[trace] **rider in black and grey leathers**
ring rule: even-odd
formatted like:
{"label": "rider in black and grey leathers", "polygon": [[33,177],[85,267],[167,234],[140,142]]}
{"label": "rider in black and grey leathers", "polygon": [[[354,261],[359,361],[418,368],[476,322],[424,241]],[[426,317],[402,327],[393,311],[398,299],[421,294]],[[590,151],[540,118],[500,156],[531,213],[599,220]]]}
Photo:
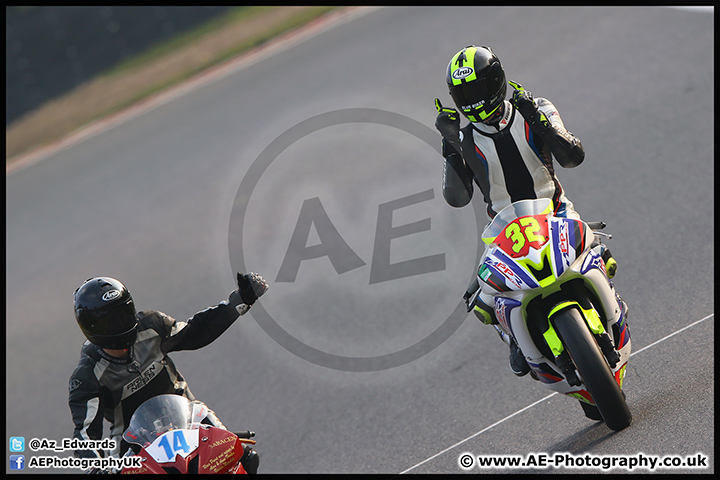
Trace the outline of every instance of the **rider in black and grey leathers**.
{"label": "rider in black and grey leathers", "polygon": [[[206,346],[216,339],[266,291],[267,283],[258,274],[237,274],[238,288],[230,294],[228,300],[199,312],[187,321],[178,321],[161,312],[153,310],[136,312],[132,298],[123,284],[110,277],[96,277],[88,280],[75,291],[75,313],[77,322],[88,340],[82,347],[80,361],[69,381],[69,404],[75,426],[73,438],[98,440],[102,438],[103,418],[110,422],[110,437],[118,443],[110,455],[117,456],[124,454],[129,446],[121,438],[133,412],[146,400],[157,395],[171,393],[195,400],[183,377],[167,354],[172,351],[193,350]],[[92,450],[75,451],[76,457],[103,457],[105,452]],[[212,425],[223,426],[211,411],[207,419]]]}

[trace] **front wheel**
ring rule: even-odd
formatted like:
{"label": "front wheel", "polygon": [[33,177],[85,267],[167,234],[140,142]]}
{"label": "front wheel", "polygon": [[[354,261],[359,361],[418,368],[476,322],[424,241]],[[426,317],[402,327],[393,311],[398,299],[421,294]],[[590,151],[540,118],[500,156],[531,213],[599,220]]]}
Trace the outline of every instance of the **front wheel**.
{"label": "front wheel", "polygon": [[575,308],[568,308],[558,313],[552,320],[555,329],[562,341],[582,378],[585,387],[592,397],[606,424],[611,429],[617,431],[624,429],[631,423],[632,417],[623,393],[617,382],[596,341],[579,311]]}

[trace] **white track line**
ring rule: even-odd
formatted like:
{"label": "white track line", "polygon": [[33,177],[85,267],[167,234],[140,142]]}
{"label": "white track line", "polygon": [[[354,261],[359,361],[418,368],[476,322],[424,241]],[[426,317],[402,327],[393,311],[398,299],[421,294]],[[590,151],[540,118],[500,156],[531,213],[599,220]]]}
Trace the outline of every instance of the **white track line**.
{"label": "white track line", "polygon": [[[517,411],[493,424],[478,432],[468,437],[445,449],[432,456],[399,473],[404,474],[432,460],[462,444],[486,432],[510,419],[527,410],[545,401],[558,394],[557,391]],[[631,357],[656,345],[714,316],[714,312],[703,318],[688,325],[639,350],[635,352],[631,353]]]}
{"label": "white track line", "polygon": [[639,353],[651,347],[668,339],[673,336],[682,332],[708,319],[715,315],[712,313],[703,318],[680,329],[675,332],[670,334],[663,338],[635,352],[631,353],[631,357],[638,353]]}
{"label": "white track line", "polygon": [[551,394],[519,410],[497,422],[474,434],[464,439],[421,462],[399,473],[404,474],[429,461],[451,450],[460,445],[485,432],[521,413],[548,399],[557,394],[556,392]]}

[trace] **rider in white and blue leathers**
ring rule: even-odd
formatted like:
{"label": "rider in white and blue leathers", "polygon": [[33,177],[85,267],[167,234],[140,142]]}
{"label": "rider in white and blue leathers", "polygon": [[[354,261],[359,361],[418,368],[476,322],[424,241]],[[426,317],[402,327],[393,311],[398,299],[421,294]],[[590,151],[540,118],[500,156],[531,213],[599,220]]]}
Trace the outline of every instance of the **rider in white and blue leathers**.
{"label": "rider in white and blue leathers", "polygon": [[[438,113],[436,127],[442,135],[442,153],[445,160],[443,180],[443,195],[448,204],[454,207],[463,207],[471,201],[475,184],[480,190],[487,207],[487,213],[491,219],[503,208],[516,201],[527,199],[552,198],[555,216],[580,219],[556,177],[553,158],[563,167],[570,168],[580,165],[584,161],[585,154],[580,140],[566,129],[556,108],[549,100],[542,98],[533,99],[532,94],[514,82],[508,82],[515,88],[510,102],[505,99],[508,83],[499,59],[489,47],[470,45],[454,55],[447,67],[446,80],[450,94],[456,106],[470,122],[461,128],[457,109],[443,107],[439,99],[435,100]],[[493,296],[480,292],[475,313],[485,324],[496,324]],[[529,373],[529,366],[513,338],[502,338],[510,345],[510,366],[516,375],[521,376]],[[614,276],[616,265],[605,245],[598,245],[610,277]],[[466,300],[478,289],[476,284],[466,293]]]}

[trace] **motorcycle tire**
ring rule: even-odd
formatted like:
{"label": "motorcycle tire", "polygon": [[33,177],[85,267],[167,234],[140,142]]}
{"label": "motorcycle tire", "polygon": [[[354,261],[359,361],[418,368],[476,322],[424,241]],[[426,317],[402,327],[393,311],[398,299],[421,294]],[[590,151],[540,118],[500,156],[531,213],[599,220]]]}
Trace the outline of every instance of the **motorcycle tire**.
{"label": "motorcycle tire", "polygon": [[632,416],[626,402],[625,397],[602,353],[595,339],[579,311],[575,308],[568,308],[555,315],[552,320],[553,325],[579,372],[585,387],[590,394],[606,425],[614,431],[619,431],[630,425]]}
{"label": "motorcycle tire", "polygon": [[586,417],[592,420],[599,421],[604,421],[597,407],[586,403],[582,401],[577,401],[581,406]]}

